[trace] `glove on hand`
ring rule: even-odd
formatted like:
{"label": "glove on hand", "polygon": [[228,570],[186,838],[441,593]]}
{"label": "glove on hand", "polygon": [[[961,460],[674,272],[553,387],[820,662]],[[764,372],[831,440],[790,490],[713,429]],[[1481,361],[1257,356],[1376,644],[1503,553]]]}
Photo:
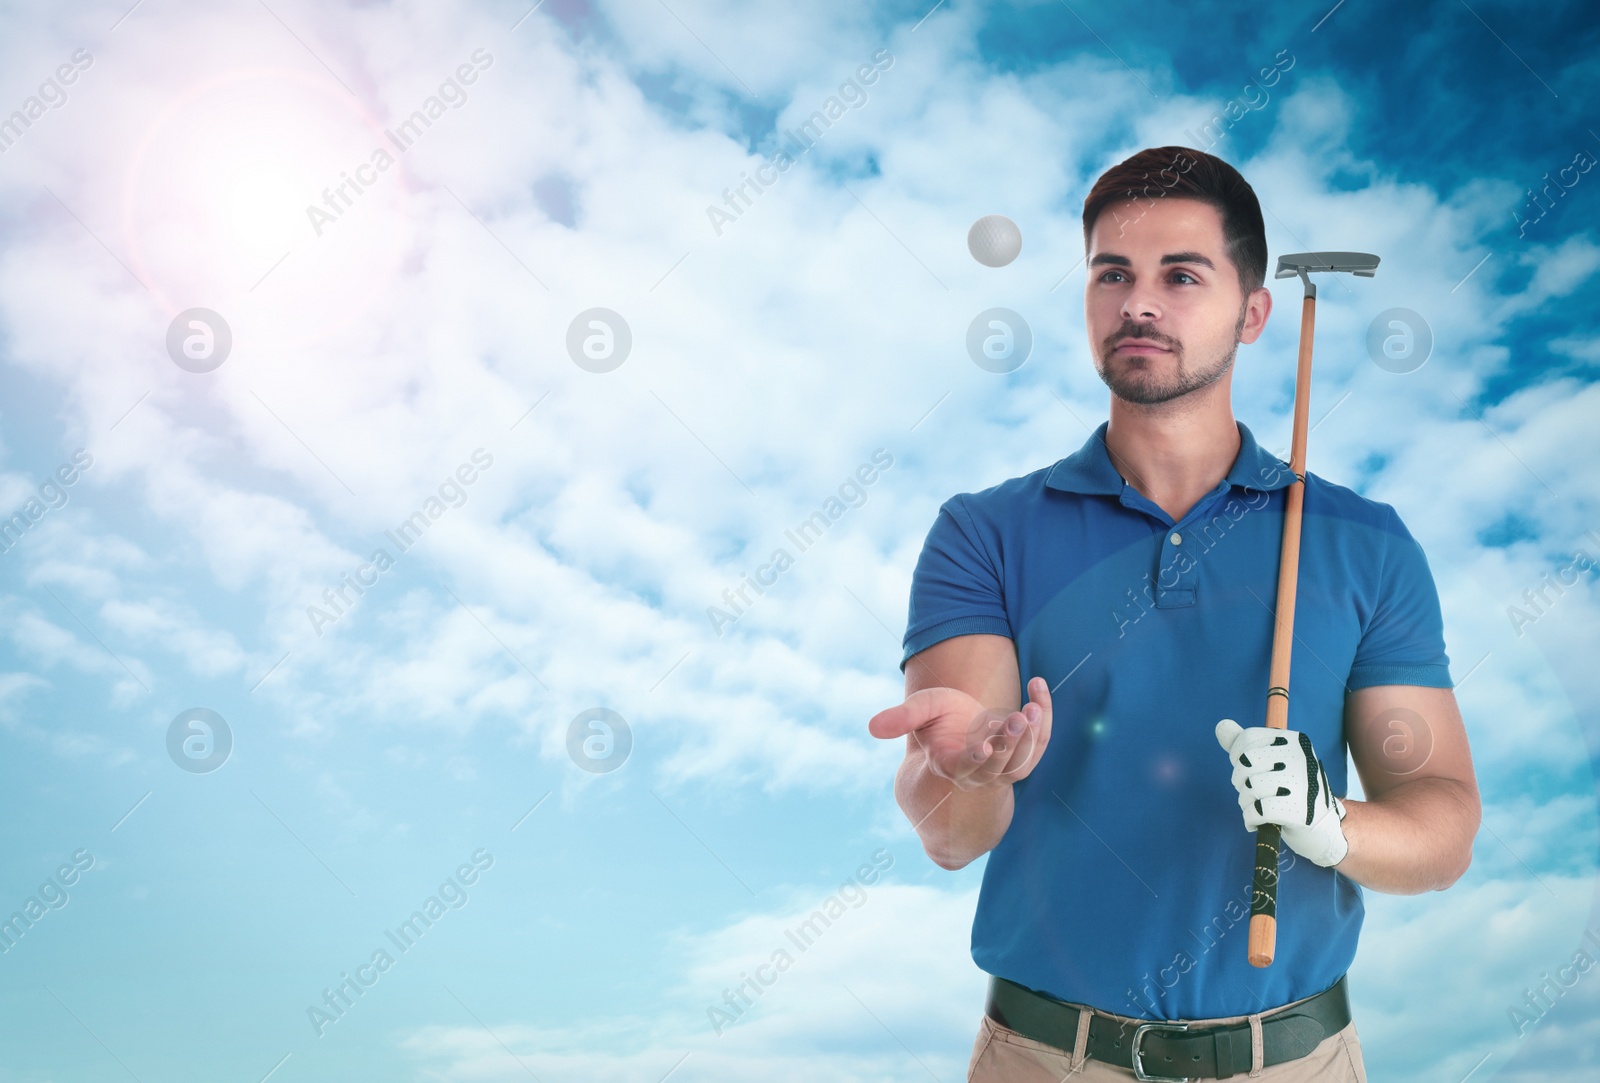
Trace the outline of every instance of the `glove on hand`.
{"label": "glove on hand", "polygon": [[1339,863],[1349,850],[1341,822],[1345,815],[1344,804],[1331,792],[1325,772],[1307,735],[1291,730],[1262,727],[1244,728],[1232,719],[1222,719],[1215,728],[1216,737],[1234,765],[1232,777],[1247,830],[1254,831],[1262,822],[1280,824],[1282,840],[1300,855],[1325,868]]}

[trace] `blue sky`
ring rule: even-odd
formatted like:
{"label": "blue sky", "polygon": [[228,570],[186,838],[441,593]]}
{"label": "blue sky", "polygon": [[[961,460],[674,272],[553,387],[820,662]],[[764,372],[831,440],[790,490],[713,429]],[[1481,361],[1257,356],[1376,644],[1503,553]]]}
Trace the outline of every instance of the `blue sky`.
{"label": "blue sky", "polygon": [[[1410,899],[1370,894],[1352,996],[1372,1078],[1537,1080],[1593,1062],[1600,1044],[1600,973],[1588,972],[1520,1034],[1509,1010],[1600,931],[1598,572],[1580,568],[1523,622],[1510,609],[1600,545],[1597,449],[1600,171],[1578,171],[1540,215],[1527,194],[1576,160],[1600,161],[1600,25],[1579,5],[1295,5],[842,5],[829,11],[756,2],[307,5],[148,4],[0,14],[0,118],[42,93],[53,100],[0,153],[0,513],[42,512],[0,557],[0,914],[55,900],[0,957],[1,1081],[393,1078],[411,1080],[961,1079],[984,986],[966,951],[982,862],[951,874],[929,863],[891,797],[900,748],[868,737],[865,719],[902,695],[898,664],[911,570],[939,504],[1068,455],[1107,412],[1083,334],[1080,205],[1095,175],[1141,147],[1183,143],[1242,94],[1252,105],[1211,149],[1240,168],[1263,201],[1271,255],[1322,247],[1380,253],[1378,277],[1321,290],[1310,469],[1396,507],[1429,556],[1486,808],[1471,871],[1449,892]],[[1235,412],[1270,449],[1287,445],[1299,286],[1289,283],[1260,341],[1239,354]],[[893,464],[721,634],[706,615],[879,450]],[[877,78],[812,148],[720,232],[707,214],[863,65]],[[842,916],[720,1034],[709,1012],[810,913],[849,894]],[[310,1010],[441,892],[455,903],[320,1034]],[[1027,318],[1034,352],[1011,374],[985,372],[965,352],[967,323],[997,305]],[[1368,325],[1391,307],[1418,313],[1435,340],[1424,366],[1396,374],[1368,354]],[[175,317],[195,307],[221,316],[233,345],[214,372],[186,372],[166,344]],[[173,720],[193,707],[224,718],[232,748],[215,771],[184,770],[167,749]],[[632,748],[613,771],[582,770],[568,743],[574,718],[601,707],[623,718]],[[568,353],[573,318],[597,307],[621,316],[633,345],[610,372]],[[994,270],[967,254],[967,227],[993,212],[1020,224],[1022,256]],[[361,172],[397,125],[437,96],[448,100],[393,164]],[[348,574],[370,582],[326,623],[307,614]],[[404,552],[385,535],[417,512],[427,530]],[[1276,83],[1244,89],[1280,60]]]}

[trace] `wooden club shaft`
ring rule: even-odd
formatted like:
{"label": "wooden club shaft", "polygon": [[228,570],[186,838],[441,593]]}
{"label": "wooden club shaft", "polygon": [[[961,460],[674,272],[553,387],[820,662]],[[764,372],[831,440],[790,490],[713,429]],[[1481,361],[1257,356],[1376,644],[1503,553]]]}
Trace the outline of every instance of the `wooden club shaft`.
{"label": "wooden club shaft", "polygon": [[[1304,297],[1296,379],[1290,467],[1296,478],[1287,491],[1281,545],[1265,725],[1272,728],[1288,728],[1288,693],[1303,511],[1306,442],[1307,438],[1315,309],[1315,295]],[[1276,936],[1276,901],[1281,830],[1276,824],[1264,824],[1257,828],[1257,845],[1248,940],[1248,961],[1257,968],[1269,966],[1274,959]]]}

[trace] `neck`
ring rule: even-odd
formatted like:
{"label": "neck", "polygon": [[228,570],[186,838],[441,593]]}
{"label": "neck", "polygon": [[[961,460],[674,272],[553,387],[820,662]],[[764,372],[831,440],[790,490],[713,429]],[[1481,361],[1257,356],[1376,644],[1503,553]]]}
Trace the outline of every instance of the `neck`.
{"label": "neck", "polygon": [[1227,378],[1181,399],[1153,406],[1130,403],[1112,396],[1106,442],[1113,464],[1128,483],[1178,521],[1202,497],[1226,476],[1237,457],[1242,442],[1232,412]]}

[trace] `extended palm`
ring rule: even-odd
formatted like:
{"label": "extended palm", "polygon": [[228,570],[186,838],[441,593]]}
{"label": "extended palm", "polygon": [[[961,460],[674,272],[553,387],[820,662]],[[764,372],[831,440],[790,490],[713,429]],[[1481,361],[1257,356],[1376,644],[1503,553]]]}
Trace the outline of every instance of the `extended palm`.
{"label": "extended palm", "polygon": [[869,732],[882,739],[908,734],[925,751],[931,771],[966,791],[999,782],[1010,783],[1028,776],[1043,754],[1049,740],[1051,725],[1051,700],[1047,682],[1040,676],[1029,682],[1030,700],[1021,711],[992,710],[970,695],[955,688],[935,687],[915,691],[900,705],[881,711],[869,721]]}

